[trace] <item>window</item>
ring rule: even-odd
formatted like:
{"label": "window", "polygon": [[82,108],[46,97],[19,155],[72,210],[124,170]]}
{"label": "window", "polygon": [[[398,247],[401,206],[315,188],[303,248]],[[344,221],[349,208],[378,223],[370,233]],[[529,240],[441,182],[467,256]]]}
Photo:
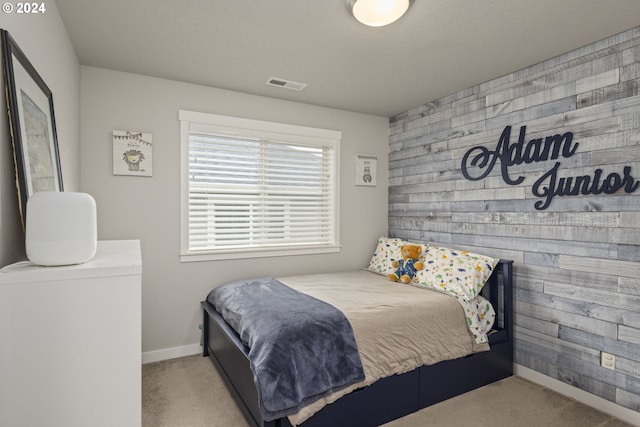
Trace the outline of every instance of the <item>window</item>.
{"label": "window", "polygon": [[333,252],[339,251],[338,202],[338,175],[340,132],[186,111],[180,110],[179,115],[181,124],[182,198],[181,260],[186,261]]}

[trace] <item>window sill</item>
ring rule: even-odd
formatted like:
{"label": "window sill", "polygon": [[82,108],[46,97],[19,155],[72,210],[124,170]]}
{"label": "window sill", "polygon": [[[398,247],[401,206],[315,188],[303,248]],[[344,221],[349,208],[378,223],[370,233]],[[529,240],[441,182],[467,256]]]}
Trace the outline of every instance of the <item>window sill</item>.
{"label": "window sill", "polygon": [[323,254],[332,253],[337,253],[341,251],[341,245],[323,245],[321,246],[311,246],[289,247],[280,249],[276,248],[260,249],[246,248],[230,250],[210,252],[193,252],[181,253],[180,258],[180,262],[194,262],[241,259],[250,258],[260,258],[286,256]]}

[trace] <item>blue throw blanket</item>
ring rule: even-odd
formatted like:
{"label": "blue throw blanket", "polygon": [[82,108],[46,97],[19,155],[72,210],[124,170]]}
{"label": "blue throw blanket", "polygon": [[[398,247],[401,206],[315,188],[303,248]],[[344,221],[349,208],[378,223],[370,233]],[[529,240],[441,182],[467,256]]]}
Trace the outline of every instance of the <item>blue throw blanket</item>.
{"label": "blue throw blanket", "polygon": [[238,334],[249,350],[249,358],[258,393],[259,405],[263,419],[270,421],[296,413],[303,407],[321,398],[364,379],[364,374],[351,325],[342,312],[331,305],[290,288],[273,278],[262,278],[235,282],[215,288],[206,298]]}

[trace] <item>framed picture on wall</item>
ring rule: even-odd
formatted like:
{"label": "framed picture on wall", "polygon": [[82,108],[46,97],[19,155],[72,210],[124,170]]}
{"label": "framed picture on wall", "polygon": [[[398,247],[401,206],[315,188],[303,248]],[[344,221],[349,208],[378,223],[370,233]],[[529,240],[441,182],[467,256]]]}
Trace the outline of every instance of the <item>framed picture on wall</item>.
{"label": "framed picture on wall", "polygon": [[113,130],[113,175],[149,176],[152,176],[152,147],[152,134],[144,132]]}
{"label": "framed picture on wall", "polygon": [[377,157],[375,156],[363,154],[356,154],[355,159],[355,185],[360,186],[377,186]]}
{"label": "framed picture on wall", "polygon": [[2,54],[11,136],[14,154],[20,211],[24,227],[26,216],[26,207],[29,196],[38,191],[63,191],[63,186],[55,123],[52,93],[20,48],[7,31],[2,30],[0,34],[2,38]]}

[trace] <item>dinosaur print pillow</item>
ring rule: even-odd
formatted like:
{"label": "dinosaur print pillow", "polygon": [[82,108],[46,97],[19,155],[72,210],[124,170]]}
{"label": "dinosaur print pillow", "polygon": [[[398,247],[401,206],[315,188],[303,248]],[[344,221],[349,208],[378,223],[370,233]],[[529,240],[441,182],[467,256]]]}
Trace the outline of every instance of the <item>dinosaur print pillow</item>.
{"label": "dinosaur print pillow", "polygon": [[429,246],[424,257],[424,269],[417,272],[417,285],[429,287],[472,301],[479,294],[500,259],[464,251],[434,246]]}

